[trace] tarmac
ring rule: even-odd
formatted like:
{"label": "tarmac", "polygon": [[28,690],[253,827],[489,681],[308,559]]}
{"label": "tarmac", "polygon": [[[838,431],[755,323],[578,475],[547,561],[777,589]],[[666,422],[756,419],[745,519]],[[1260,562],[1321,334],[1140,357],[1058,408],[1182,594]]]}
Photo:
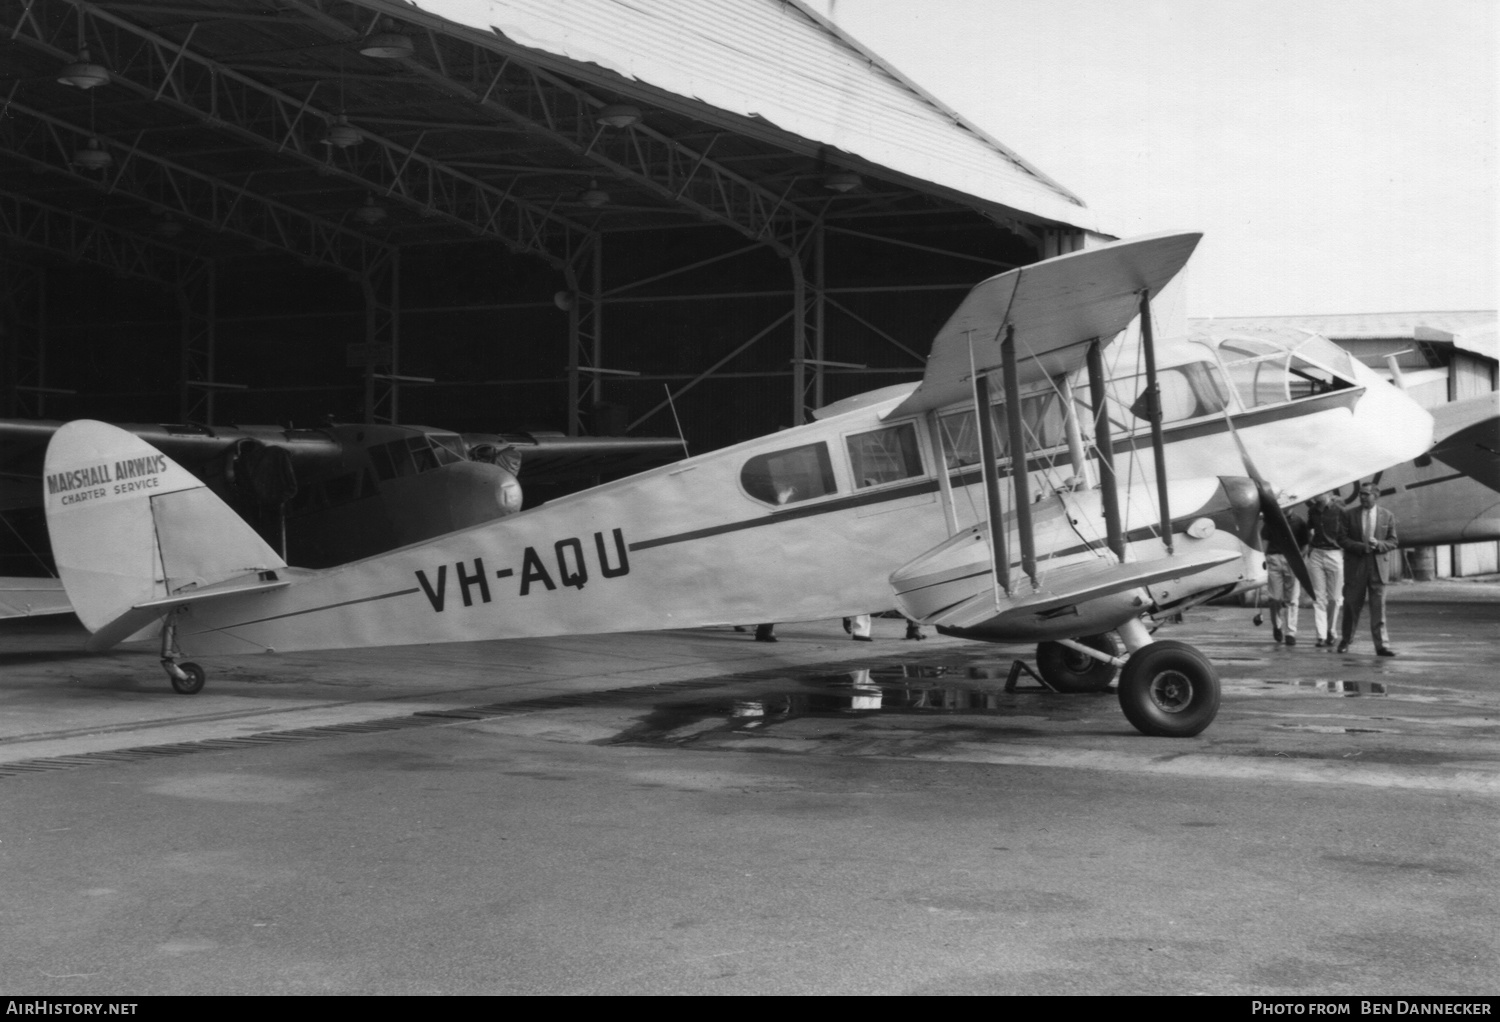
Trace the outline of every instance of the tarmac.
{"label": "tarmac", "polygon": [[1298,647],[1276,644],[1248,607],[1202,607],[1158,634],[1198,645],[1219,668],[1224,693],[1218,719],[1196,739],[1145,738],[1126,723],[1112,694],[1058,695],[1010,669],[1032,649],[949,640],[903,641],[901,620],[876,619],[874,643],[852,643],[835,621],[778,624],[773,645],[731,628],[213,659],[200,695],[173,694],[151,649],[85,654],[73,618],[0,621],[0,990],[9,995],[315,993],[1140,993],[1493,996],[1500,985],[1500,863],[1500,585],[1488,580],[1401,584],[1390,589],[1393,660],[1373,657],[1367,628],[1347,655],[1312,648],[1307,608]]}

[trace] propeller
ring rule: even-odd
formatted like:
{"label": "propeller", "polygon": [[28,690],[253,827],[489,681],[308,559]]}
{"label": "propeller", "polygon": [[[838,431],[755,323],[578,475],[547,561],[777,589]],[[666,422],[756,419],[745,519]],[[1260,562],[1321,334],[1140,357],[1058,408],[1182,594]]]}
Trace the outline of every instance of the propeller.
{"label": "propeller", "polygon": [[1284,555],[1298,580],[1306,592],[1313,592],[1311,577],[1288,520],[1277,500],[1275,490],[1258,471],[1226,412],[1225,417],[1229,424],[1229,430],[1239,450],[1246,473],[1256,487],[1259,498],[1260,513],[1264,522],[1269,551]]}

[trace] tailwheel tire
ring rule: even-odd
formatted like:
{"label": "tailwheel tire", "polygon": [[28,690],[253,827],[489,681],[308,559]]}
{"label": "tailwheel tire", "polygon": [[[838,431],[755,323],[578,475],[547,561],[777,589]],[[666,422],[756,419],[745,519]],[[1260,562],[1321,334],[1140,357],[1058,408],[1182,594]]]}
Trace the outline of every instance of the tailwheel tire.
{"label": "tailwheel tire", "polygon": [[206,680],[206,675],[204,671],[198,664],[191,662],[183,662],[176,665],[187,677],[179,678],[174,675],[169,676],[173,689],[180,694],[196,694],[203,688]]}
{"label": "tailwheel tire", "polygon": [[1192,737],[1203,731],[1216,716],[1220,699],[1220,687],[1216,672],[1207,658],[1189,644],[1170,640],[1162,640],[1148,644],[1130,655],[1121,673],[1118,695],[1123,712],[1131,724],[1143,734],[1161,737]]}
{"label": "tailwheel tire", "polygon": [[[1039,644],[1036,653],[1036,661],[1039,672],[1049,686],[1061,693],[1087,693],[1104,691],[1114,679],[1118,669],[1113,665],[1093,658],[1060,643],[1048,641]],[[1077,642],[1112,656],[1119,656],[1119,646],[1111,634],[1105,633],[1078,638]]]}

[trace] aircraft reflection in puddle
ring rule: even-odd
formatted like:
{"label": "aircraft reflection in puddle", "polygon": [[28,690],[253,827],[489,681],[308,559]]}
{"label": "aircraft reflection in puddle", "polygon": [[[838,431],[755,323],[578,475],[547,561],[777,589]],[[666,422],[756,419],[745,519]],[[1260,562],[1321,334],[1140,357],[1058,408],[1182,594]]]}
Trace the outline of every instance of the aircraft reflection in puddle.
{"label": "aircraft reflection in puddle", "polygon": [[1392,694],[1386,683],[1332,679],[1297,679],[1281,680],[1259,679],[1254,682],[1254,690],[1269,693],[1288,688],[1314,693],[1346,697],[1371,696],[1386,696]]}
{"label": "aircraft reflection in puddle", "polygon": [[[783,718],[793,716],[851,712],[927,710],[932,711],[1000,710],[1013,702],[1004,690],[1007,667],[991,664],[958,665],[895,665],[787,680],[802,686],[801,690],[783,691],[733,701],[729,715],[733,718]],[[949,679],[947,684],[932,684],[938,678]],[[999,684],[969,684],[965,682],[995,682]]]}

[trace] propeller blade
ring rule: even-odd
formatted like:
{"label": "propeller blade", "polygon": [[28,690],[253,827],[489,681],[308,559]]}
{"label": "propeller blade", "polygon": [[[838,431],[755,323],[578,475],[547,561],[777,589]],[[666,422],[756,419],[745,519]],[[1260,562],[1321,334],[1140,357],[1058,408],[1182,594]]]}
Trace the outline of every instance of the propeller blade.
{"label": "propeller blade", "polygon": [[1259,495],[1260,511],[1265,524],[1269,550],[1285,556],[1295,576],[1306,592],[1312,593],[1313,585],[1309,571],[1285,514],[1277,502],[1275,491],[1257,469],[1225,410],[1225,419],[1229,422],[1230,432],[1239,450],[1246,473],[1256,486]]}

